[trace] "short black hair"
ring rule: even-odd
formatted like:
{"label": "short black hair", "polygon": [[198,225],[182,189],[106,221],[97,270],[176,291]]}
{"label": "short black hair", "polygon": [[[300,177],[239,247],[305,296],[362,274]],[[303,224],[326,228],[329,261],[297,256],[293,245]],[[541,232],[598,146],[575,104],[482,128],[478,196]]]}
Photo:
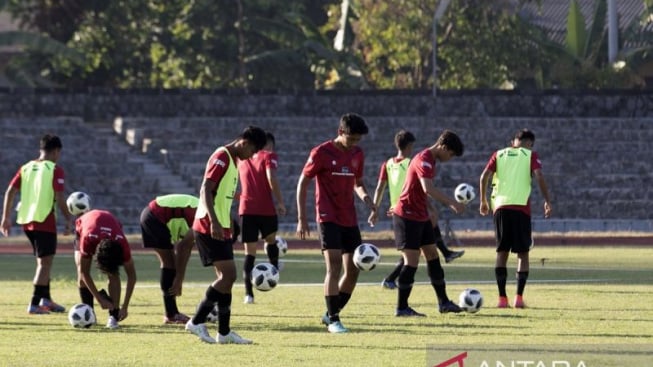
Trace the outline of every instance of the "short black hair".
{"label": "short black hair", "polygon": [[106,239],[100,241],[97,247],[97,257],[96,259],[98,268],[103,272],[109,274],[114,274],[118,273],[119,266],[123,265],[123,252],[121,244],[117,241]]}
{"label": "short black hair", "polygon": [[401,130],[395,134],[394,141],[395,147],[400,150],[404,150],[408,145],[415,142],[416,140],[415,136],[409,131],[403,129]]}
{"label": "short black hair", "polygon": [[369,130],[364,119],[360,115],[353,113],[348,113],[341,116],[340,121],[339,128],[343,133],[348,134],[358,134],[363,135],[367,134]]}
{"label": "short black hair", "polygon": [[268,143],[271,142],[272,146],[275,146],[276,144],[275,138],[273,134],[270,132],[266,132],[266,140]]}
{"label": "short black hair", "polygon": [[241,138],[246,140],[253,144],[256,150],[256,151],[260,151],[265,146],[267,141],[266,132],[262,129],[258,127],[254,126],[249,126],[244,129],[240,136]]}
{"label": "short black hair", "polygon": [[462,156],[464,152],[464,146],[461,140],[457,134],[450,130],[444,130],[441,134],[436,142],[436,145],[440,145],[445,147],[450,150],[453,151],[456,156]]}
{"label": "short black hair", "polygon": [[517,131],[515,135],[515,139],[522,140],[531,140],[529,141],[535,142],[535,136],[533,132],[528,129],[522,129],[518,131]]}
{"label": "short black hair", "polygon": [[62,149],[62,143],[59,137],[55,135],[51,134],[46,134],[41,138],[40,143],[40,150],[42,150],[46,152],[51,152],[57,149]]}

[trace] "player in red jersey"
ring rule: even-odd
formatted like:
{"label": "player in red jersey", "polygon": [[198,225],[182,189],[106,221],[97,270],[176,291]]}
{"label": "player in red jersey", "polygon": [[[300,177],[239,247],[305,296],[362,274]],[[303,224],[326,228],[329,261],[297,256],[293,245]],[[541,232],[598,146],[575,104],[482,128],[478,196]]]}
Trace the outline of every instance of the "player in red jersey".
{"label": "player in red jersey", "polygon": [[[249,126],[231,143],[217,148],[208,159],[202,183],[200,188],[199,203],[192,227],[201,261],[204,266],[212,266],[217,277],[207,289],[204,297],[198,306],[195,315],[186,323],[186,330],[197,336],[206,343],[236,344],[251,344],[252,341],[241,337],[231,329],[230,324],[233,285],[237,277],[233,248],[230,210],[238,182],[237,161],[248,159],[266,145],[265,131],[257,127]],[[206,325],[206,318],[216,305],[218,309],[218,334],[215,339],[209,335]]]}
{"label": "player in red jersey", "polygon": [[64,194],[64,170],[56,163],[60,157],[62,149],[62,143],[58,136],[47,134],[40,139],[40,157],[21,166],[8,186],[4,198],[1,225],[3,235],[8,236],[11,225],[11,215],[13,203],[16,195],[20,193],[21,200],[17,215],[17,223],[22,224],[23,230],[31,243],[36,261],[36,268],[33,283],[33,295],[27,310],[29,314],[47,314],[51,312],[64,312],[65,308],[52,301],[50,290],[50,275],[57,246],[57,233],[55,213],[55,203],[65,219],[64,235],[69,234],[72,226],[72,216],[66,207]]}
{"label": "player in red jersey", "polygon": [[349,112],[341,117],[336,138],[321,144],[313,148],[300,176],[297,188],[297,201],[298,215],[297,234],[304,240],[310,233],[306,210],[306,201],[308,186],[312,178],[316,179],[315,199],[316,203],[316,217],[326,269],[324,292],[327,312],[321,319],[331,333],[340,333],[349,331],[341,324],[339,313],[345,306],[351,297],[357,282],[359,270],[353,263],[353,252],[362,241],[354,204],[354,193],[365,202],[371,213],[369,223],[374,225],[376,207],[366,189],[363,178],[364,154],[361,148],[357,146],[363,135],[368,134],[368,128],[363,117]]}
{"label": "player in red jersey", "polygon": [[251,281],[251,274],[255,261],[259,232],[264,241],[265,250],[270,263],[279,269],[279,250],[277,246],[276,236],[278,229],[278,215],[286,215],[286,209],[276,174],[278,166],[278,157],[274,151],[275,143],[274,135],[268,132],[266,134],[267,142],[263,149],[256,153],[250,159],[238,161],[238,166],[241,189],[239,201],[239,212],[242,230],[241,239],[244,245],[245,255],[243,270],[245,290],[244,304],[254,303],[253,287]]}
{"label": "player in red jersey", "polygon": [[[75,252],[74,256],[77,268],[79,292],[82,302],[93,307],[93,298],[97,299],[101,307],[109,310],[109,316],[106,328],[115,329],[119,327],[118,322],[127,318],[129,305],[136,281],[136,273],[129,245],[122,229],[122,225],[116,217],[108,211],[100,210],[90,210],[79,217],[76,222],[74,246]],[[108,278],[108,294],[98,290],[90,272],[92,260],[95,254],[97,266]],[[124,301],[120,307],[121,291],[121,283],[119,269],[123,265],[127,276]]]}
{"label": "player in red jersey", "polygon": [[460,308],[447,297],[443,270],[438,255],[433,227],[428,210],[429,206],[428,201],[430,197],[446,205],[456,213],[461,213],[464,209],[464,205],[447,196],[435,187],[433,182],[436,172],[436,162],[446,162],[457,156],[462,156],[464,147],[459,137],[451,131],[445,130],[433,145],[417,154],[410,162],[406,176],[405,182],[396,205],[393,211],[393,222],[396,246],[403,253],[404,265],[399,274],[397,287],[398,291],[398,301],[395,316],[426,316],[409,307],[408,301],[414,282],[414,277],[418,267],[421,251],[427,262],[427,269],[429,278],[437,296],[439,313],[454,312],[461,312]]}

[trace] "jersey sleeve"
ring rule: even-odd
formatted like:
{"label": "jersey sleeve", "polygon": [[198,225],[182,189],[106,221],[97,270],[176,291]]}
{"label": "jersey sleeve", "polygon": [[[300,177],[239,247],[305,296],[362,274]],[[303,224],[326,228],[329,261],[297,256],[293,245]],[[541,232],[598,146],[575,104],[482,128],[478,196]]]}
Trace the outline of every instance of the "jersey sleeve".
{"label": "jersey sleeve", "polygon": [[490,158],[487,164],[486,163],[485,169],[492,172],[496,172],[496,152],[494,152]]}
{"label": "jersey sleeve", "polygon": [[65,176],[63,168],[59,166],[55,166],[53,181],[53,188],[55,192],[63,192],[65,187],[64,187],[65,182],[64,177]]}
{"label": "jersey sleeve", "polygon": [[387,181],[388,179],[387,170],[386,165],[387,161],[384,161],[381,165],[378,177],[378,181]]}
{"label": "jersey sleeve", "polygon": [[320,169],[319,160],[319,151],[316,147],[315,149],[311,150],[308,160],[305,164],[302,172],[305,177],[312,178],[316,176]]}
{"label": "jersey sleeve", "polygon": [[230,163],[229,155],[226,151],[220,150],[211,156],[207,164],[205,172],[205,178],[214,182],[220,182],[226,171]]}

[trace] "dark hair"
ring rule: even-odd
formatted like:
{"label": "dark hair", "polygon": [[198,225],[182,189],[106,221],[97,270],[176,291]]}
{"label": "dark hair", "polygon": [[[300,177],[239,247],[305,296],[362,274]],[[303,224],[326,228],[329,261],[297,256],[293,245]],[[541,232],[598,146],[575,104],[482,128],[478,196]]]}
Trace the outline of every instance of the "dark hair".
{"label": "dark hair", "polygon": [[59,137],[55,135],[50,134],[46,134],[41,138],[40,143],[40,150],[42,150],[46,152],[51,152],[57,149],[62,149],[62,143]]}
{"label": "dark hair", "polygon": [[414,135],[410,132],[402,129],[398,132],[395,135],[394,139],[395,147],[400,150],[404,150],[408,145],[416,141],[416,139]]}
{"label": "dark hair", "polygon": [[456,156],[462,156],[464,152],[464,146],[457,134],[452,131],[448,130],[444,130],[436,141],[436,145],[440,145],[445,147],[450,150],[453,151]]}
{"label": "dark hair", "polygon": [[527,129],[520,129],[515,135],[515,139],[522,140],[530,140],[535,143],[535,136],[533,132]]}
{"label": "dark hair", "polygon": [[97,247],[97,267],[103,272],[109,274],[116,274],[120,265],[123,265],[123,252],[121,244],[115,240],[104,239],[100,241]]}
{"label": "dark hair", "polygon": [[267,141],[266,132],[262,129],[258,127],[254,126],[249,126],[244,129],[240,136],[241,138],[246,140],[253,144],[257,152],[265,146]]}
{"label": "dark hair", "polygon": [[339,129],[345,134],[359,134],[364,135],[368,133],[368,128],[365,121],[362,117],[357,114],[353,113],[348,113],[341,116],[340,120]]}
{"label": "dark hair", "polygon": [[266,132],[266,140],[268,143],[271,142],[272,146],[275,146],[276,143],[275,138],[273,134],[269,132]]}

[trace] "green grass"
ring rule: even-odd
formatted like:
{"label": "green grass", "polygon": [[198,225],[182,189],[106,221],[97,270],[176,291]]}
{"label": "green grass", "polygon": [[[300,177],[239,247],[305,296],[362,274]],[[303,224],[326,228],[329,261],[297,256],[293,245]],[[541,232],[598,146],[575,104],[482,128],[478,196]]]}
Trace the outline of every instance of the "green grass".
{"label": "green grass", "polygon": [[[130,315],[118,331],[105,330],[101,325],[88,330],[76,330],[69,326],[65,315],[27,315],[25,311],[32,289],[34,258],[30,255],[0,255],[0,307],[0,366],[178,366],[182,365],[261,366],[370,366],[427,366],[427,347],[435,345],[511,345],[523,343],[537,345],[643,345],[653,345],[653,264],[653,248],[537,247],[532,252],[531,274],[525,296],[530,308],[523,310],[495,310],[496,294],[493,271],[494,251],[489,248],[468,248],[464,257],[444,266],[450,298],[455,298],[465,287],[476,287],[485,295],[486,307],[476,314],[441,315],[436,312],[434,292],[421,265],[410,301],[414,308],[429,315],[421,319],[398,319],[393,316],[397,292],[380,289],[380,280],[390,270],[398,256],[395,250],[384,249],[382,263],[377,269],[362,274],[354,296],[341,315],[343,322],[352,332],[341,335],[329,335],[318,321],[325,308],[322,287],[324,266],[318,250],[290,250],[281,277],[282,284],[271,292],[256,294],[256,305],[242,305],[244,291],[240,279],[235,287],[231,323],[234,330],[256,342],[250,346],[205,345],[178,326],[161,325],[163,308],[158,287],[158,262],[152,253],[134,254],[139,278],[130,309]],[[202,267],[195,252],[190,262],[183,295],[178,301],[181,311],[191,313],[214,277],[212,269]],[[72,256],[60,254],[55,261],[52,288],[54,300],[69,307],[78,301]],[[106,313],[99,311],[99,322],[106,322]],[[511,258],[509,273],[514,273],[515,259]],[[237,266],[242,267],[242,253],[238,252]],[[514,294],[514,282],[509,282],[509,295]]]}

